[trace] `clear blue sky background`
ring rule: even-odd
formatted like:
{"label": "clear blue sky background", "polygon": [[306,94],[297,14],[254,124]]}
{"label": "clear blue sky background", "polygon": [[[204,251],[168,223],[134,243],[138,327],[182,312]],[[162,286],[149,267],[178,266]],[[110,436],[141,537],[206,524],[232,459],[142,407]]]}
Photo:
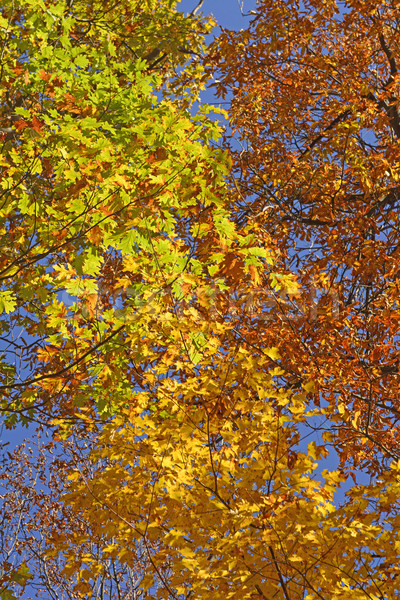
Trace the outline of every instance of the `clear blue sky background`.
{"label": "clear blue sky background", "polygon": [[[212,14],[220,25],[223,27],[231,29],[242,29],[247,21],[247,19],[241,15],[241,9],[244,14],[253,9],[256,4],[256,0],[204,0],[200,12],[206,15]],[[182,0],[178,5],[178,10],[182,12],[190,12],[198,5],[198,0]]]}
{"label": "clear blue sky background", "polygon": [[[245,16],[248,12],[256,7],[256,0],[204,0],[203,4],[198,14],[212,15],[216,21],[217,25],[212,34],[206,38],[207,43],[211,43],[214,37],[220,33],[220,27],[235,30],[239,30],[246,27],[250,20],[248,16]],[[177,7],[178,12],[190,13],[198,4],[199,0],[180,0]],[[218,101],[214,96],[212,88],[201,92],[201,102],[208,104],[213,104]]]}

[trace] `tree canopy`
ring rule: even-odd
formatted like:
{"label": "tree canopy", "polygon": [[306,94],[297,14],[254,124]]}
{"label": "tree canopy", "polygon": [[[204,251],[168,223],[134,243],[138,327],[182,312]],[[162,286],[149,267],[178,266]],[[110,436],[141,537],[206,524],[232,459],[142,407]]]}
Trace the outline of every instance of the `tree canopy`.
{"label": "tree canopy", "polygon": [[[398,537],[400,485],[398,371],[398,151],[400,131],[398,60],[400,44],[397,2],[259,0],[249,13],[249,25],[240,31],[221,30],[208,47],[204,40],[216,23],[196,10],[185,16],[173,0],[130,2],[6,0],[1,11],[0,130],[1,143],[0,266],[0,409],[5,428],[37,423],[37,436],[10,453],[3,444],[0,474],[0,600],[31,597],[61,600],[83,598],[198,600],[394,600],[400,593]],[[201,92],[210,84],[226,110],[201,104]]]}

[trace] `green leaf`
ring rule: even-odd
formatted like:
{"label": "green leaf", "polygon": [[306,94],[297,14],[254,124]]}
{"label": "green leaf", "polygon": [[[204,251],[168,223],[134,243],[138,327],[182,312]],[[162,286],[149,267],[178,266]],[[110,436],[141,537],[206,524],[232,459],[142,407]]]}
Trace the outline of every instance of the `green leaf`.
{"label": "green leaf", "polygon": [[12,579],[17,583],[22,586],[25,586],[26,584],[29,579],[33,578],[33,575],[30,573],[28,568],[26,564],[21,564],[17,571],[14,571],[12,575]]}
{"label": "green leaf", "polygon": [[0,591],[0,600],[17,600],[17,598],[11,590],[4,589]]}
{"label": "green leaf", "polygon": [[9,313],[13,311],[17,305],[17,300],[13,292],[9,290],[5,290],[0,292],[0,315],[4,312]]}

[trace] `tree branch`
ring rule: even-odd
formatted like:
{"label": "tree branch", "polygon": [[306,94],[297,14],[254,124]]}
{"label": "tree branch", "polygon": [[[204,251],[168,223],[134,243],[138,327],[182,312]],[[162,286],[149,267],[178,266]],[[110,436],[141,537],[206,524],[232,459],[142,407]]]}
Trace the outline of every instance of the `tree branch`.
{"label": "tree branch", "polygon": [[273,549],[270,545],[269,548],[274,564],[276,570],[281,584],[282,590],[286,600],[290,600],[290,597],[281,571],[279,566]]}
{"label": "tree branch", "polygon": [[36,383],[43,380],[56,378],[64,374],[75,366],[82,362],[85,358],[94,352],[99,348],[124,329],[125,325],[122,325],[105,339],[101,341],[92,348],[91,348],[77,359],[64,367],[60,370],[54,373],[46,374],[29,380],[24,382],[5,385],[0,385],[0,390],[20,388]]}

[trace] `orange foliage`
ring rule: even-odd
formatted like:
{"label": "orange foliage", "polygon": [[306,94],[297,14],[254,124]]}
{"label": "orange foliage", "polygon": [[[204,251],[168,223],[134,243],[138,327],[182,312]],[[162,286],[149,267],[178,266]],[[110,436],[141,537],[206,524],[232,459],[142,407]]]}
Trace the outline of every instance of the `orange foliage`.
{"label": "orange foliage", "polygon": [[[343,2],[323,1],[261,0],[252,15],[249,28],[241,32],[224,31],[213,44],[208,59],[209,70],[216,76],[215,91],[221,98],[231,94],[229,116],[232,133],[225,138],[234,161],[234,209],[238,221],[265,229],[280,252],[280,270],[297,275],[301,293],[291,304],[277,297],[274,307],[269,307],[268,327],[258,324],[257,344],[278,344],[286,386],[295,387],[308,378],[316,384],[315,400],[325,401],[336,429],[335,443],[344,464],[364,465],[372,472],[378,471],[381,458],[399,458],[400,430],[398,423],[400,414],[398,356],[400,241],[399,230],[400,208],[399,166],[400,150],[400,50],[399,7],[396,1]],[[264,286],[270,284],[265,273]]]}

